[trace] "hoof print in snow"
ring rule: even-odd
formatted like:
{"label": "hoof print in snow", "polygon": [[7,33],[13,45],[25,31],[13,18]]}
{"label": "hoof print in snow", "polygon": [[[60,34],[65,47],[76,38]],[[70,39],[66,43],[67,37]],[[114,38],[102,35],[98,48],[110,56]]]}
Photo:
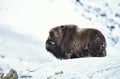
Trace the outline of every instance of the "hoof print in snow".
{"label": "hoof print in snow", "polygon": [[28,75],[24,75],[20,76],[20,78],[32,78],[32,76]]}
{"label": "hoof print in snow", "polygon": [[5,56],[4,55],[0,55],[1,58],[5,58]]}
{"label": "hoof print in snow", "polygon": [[55,72],[53,76],[48,76],[47,79],[51,79],[55,76],[62,74],[63,74],[63,71],[57,71],[59,72]]}
{"label": "hoof print in snow", "polygon": [[47,79],[51,79],[52,77],[53,76],[49,76],[48,78],[47,76]]}
{"label": "hoof print in snow", "polygon": [[60,72],[55,72],[55,75],[58,75],[63,74],[63,71],[58,71]]}

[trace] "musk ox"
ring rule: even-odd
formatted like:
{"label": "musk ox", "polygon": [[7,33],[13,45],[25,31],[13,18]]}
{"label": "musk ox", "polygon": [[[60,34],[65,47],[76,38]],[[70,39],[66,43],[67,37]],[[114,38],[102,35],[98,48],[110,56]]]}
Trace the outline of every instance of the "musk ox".
{"label": "musk ox", "polygon": [[78,26],[74,25],[60,25],[62,26],[58,26],[53,28],[49,31],[49,36],[46,42],[46,47],[47,51],[51,52],[56,58],[61,59],[66,59],[84,57],[102,57],[106,56],[106,41],[104,36],[99,30],[91,28],[78,28]]}

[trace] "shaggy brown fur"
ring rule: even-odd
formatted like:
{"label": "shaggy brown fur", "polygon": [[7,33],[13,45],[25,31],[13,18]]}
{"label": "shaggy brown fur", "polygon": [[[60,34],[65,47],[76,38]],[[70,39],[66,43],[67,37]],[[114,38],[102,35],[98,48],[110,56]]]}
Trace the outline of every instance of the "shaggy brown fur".
{"label": "shaggy brown fur", "polygon": [[79,28],[75,25],[61,25],[63,26],[58,26],[51,29],[49,33],[49,36],[46,42],[46,47],[47,51],[51,52],[55,57],[62,59],[76,58],[83,57],[102,57],[106,56],[106,42],[105,38],[101,32],[95,29],[89,28]]}

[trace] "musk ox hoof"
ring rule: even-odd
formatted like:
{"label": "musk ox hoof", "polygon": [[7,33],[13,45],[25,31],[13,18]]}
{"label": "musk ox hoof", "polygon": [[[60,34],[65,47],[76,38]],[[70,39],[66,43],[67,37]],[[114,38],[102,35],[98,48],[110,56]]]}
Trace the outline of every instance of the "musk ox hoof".
{"label": "musk ox hoof", "polygon": [[47,51],[51,52],[56,58],[63,59],[75,58],[84,57],[102,57],[106,56],[106,41],[104,36],[99,30],[91,28],[78,28],[78,26],[74,25],[60,25],[62,26],[58,26],[53,28],[49,31],[49,35],[47,40],[46,41],[46,47]]}

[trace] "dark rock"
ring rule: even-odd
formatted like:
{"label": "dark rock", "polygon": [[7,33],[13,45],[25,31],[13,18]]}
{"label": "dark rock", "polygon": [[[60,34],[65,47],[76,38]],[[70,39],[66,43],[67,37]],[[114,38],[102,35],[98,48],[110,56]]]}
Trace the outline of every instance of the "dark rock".
{"label": "dark rock", "polygon": [[80,2],[80,0],[76,0],[76,2]]}
{"label": "dark rock", "polygon": [[83,6],[83,4],[80,0],[76,0],[77,3],[80,3],[81,6]]}
{"label": "dark rock", "polygon": [[111,40],[115,43],[113,44],[117,44],[119,42],[119,38],[117,37],[115,38],[111,38]]}
{"label": "dark rock", "polygon": [[97,12],[100,12],[102,10],[99,8],[95,8],[96,13]]}
{"label": "dark rock", "polygon": [[107,26],[107,28],[111,31],[113,31],[115,28],[115,26],[111,25],[112,26]]}
{"label": "dark rock", "polygon": [[118,13],[116,13],[115,16],[120,18],[120,14]]}
{"label": "dark rock", "polygon": [[117,5],[120,6],[120,3]]}
{"label": "dark rock", "polygon": [[106,13],[102,13],[100,14],[102,17],[106,17],[107,16]]}
{"label": "dark rock", "polygon": [[3,75],[1,79],[18,79],[18,77],[17,72],[13,69],[11,69],[8,74],[4,77],[3,78]]}

